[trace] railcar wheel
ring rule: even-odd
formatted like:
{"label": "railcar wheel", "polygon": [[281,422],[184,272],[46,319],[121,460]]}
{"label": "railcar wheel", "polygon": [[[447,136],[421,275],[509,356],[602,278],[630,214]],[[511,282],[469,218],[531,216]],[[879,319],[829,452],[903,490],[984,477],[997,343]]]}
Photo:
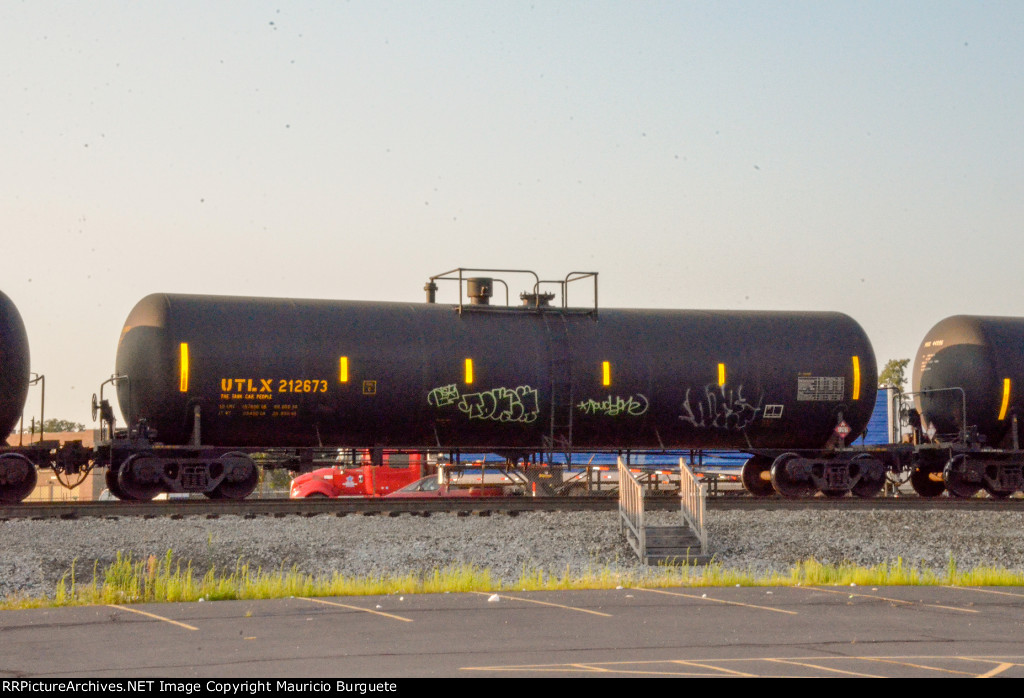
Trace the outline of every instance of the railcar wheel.
{"label": "railcar wheel", "polygon": [[942,470],[932,467],[921,465],[917,465],[912,471],[910,475],[910,482],[912,487],[917,494],[922,497],[931,498],[938,497],[945,491],[946,487],[942,472]]}
{"label": "railcar wheel", "polygon": [[878,479],[862,478],[852,488],[852,494],[860,498],[872,498],[878,495],[884,487],[885,483],[885,478]]}
{"label": "railcar wheel", "polygon": [[118,469],[113,467],[108,467],[105,474],[105,481],[106,487],[111,494],[119,500],[128,500],[129,498],[120,487],[118,483]]}
{"label": "railcar wheel", "polygon": [[982,486],[993,499],[1005,499],[1012,495],[1017,489],[1021,480],[1020,466],[1014,466],[990,464],[985,467]]}
{"label": "railcar wheel", "polygon": [[259,481],[259,471],[252,459],[244,453],[238,452],[232,452],[219,457],[218,462],[223,465],[225,477],[213,492],[220,497],[210,497],[238,500],[244,499],[254,491]]}
{"label": "railcar wheel", "polygon": [[788,498],[796,498],[809,496],[814,493],[815,488],[811,480],[800,481],[793,478],[787,467],[789,462],[800,457],[794,453],[787,453],[776,458],[771,467],[771,481],[774,489],[782,496]]}
{"label": "railcar wheel", "polygon": [[991,497],[995,499],[1006,499],[1016,491],[1011,489],[1010,490],[997,488],[987,481],[983,485],[983,487],[989,495]]}
{"label": "railcar wheel", "polygon": [[753,456],[746,461],[742,467],[741,474],[741,480],[744,488],[747,492],[756,497],[771,496],[775,491],[772,485],[771,476],[772,459],[765,456]]}
{"label": "railcar wheel", "polygon": [[[862,498],[873,498],[883,489],[886,479],[885,470],[877,460],[868,454],[861,454],[854,457],[850,464],[857,464],[860,471],[860,478],[851,489],[853,495]],[[880,468],[871,467],[875,465]]]}
{"label": "railcar wheel", "polygon": [[11,453],[0,455],[0,504],[18,504],[28,496],[35,488],[37,481],[37,473],[34,464],[27,458],[20,454]]}
{"label": "railcar wheel", "polygon": [[962,453],[951,458],[943,470],[943,480],[950,495],[957,498],[968,498],[974,496],[981,488],[981,484],[968,481],[964,472],[967,462],[967,457]]}
{"label": "railcar wheel", "polygon": [[117,485],[126,498],[141,501],[150,501],[163,490],[160,480],[159,460],[151,454],[147,453],[131,455],[120,466],[117,471]]}

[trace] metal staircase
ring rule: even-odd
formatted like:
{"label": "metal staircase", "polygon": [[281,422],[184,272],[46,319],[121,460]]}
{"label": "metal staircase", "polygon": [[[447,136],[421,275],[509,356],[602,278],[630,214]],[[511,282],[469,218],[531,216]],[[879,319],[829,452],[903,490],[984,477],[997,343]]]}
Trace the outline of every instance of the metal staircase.
{"label": "metal staircase", "polygon": [[619,496],[620,528],[625,534],[630,545],[645,564],[707,564],[711,558],[708,549],[704,520],[706,493],[705,486],[697,481],[692,472],[680,458],[680,474],[681,524],[673,526],[652,526],[646,524],[644,506],[645,492],[642,485],[619,458]]}
{"label": "metal staircase", "polygon": [[669,564],[705,564],[710,561],[711,556],[702,552],[701,539],[687,526],[645,526],[645,550],[641,557],[647,565]]}

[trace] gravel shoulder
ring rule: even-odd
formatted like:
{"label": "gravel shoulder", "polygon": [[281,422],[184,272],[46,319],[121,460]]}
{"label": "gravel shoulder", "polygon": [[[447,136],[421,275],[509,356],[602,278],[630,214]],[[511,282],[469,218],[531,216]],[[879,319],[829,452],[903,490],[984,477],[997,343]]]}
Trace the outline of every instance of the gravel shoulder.
{"label": "gravel shoulder", "polygon": [[[454,514],[383,516],[248,518],[239,517],[166,519],[14,520],[0,522],[0,595],[50,596],[74,561],[79,580],[90,581],[95,560],[101,569],[120,553],[138,560],[154,555],[162,559],[169,551],[184,564],[191,561],[194,570],[234,568],[239,561],[267,570],[293,567],[311,574],[339,573],[358,577],[408,574],[467,564],[489,569],[494,577],[513,582],[526,571],[537,570],[559,574],[600,569],[639,571],[643,569],[620,532],[617,513],[531,513],[523,515],[461,516]],[[709,539],[716,561],[726,568],[762,573],[788,571],[795,563],[811,558],[823,563],[874,565],[902,560],[904,564],[944,570],[952,558],[961,570],[986,565],[1024,572],[1024,512],[968,512],[818,511],[811,508],[801,512],[712,512],[708,521]],[[651,512],[652,523],[674,523],[678,515]]]}

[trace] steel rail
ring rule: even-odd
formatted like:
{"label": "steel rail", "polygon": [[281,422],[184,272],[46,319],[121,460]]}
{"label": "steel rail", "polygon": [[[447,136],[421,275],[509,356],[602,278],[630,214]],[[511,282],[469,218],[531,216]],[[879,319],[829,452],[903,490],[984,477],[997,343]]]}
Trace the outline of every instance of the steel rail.
{"label": "steel rail", "polygon": [[[535,511],[564,512],[595,511],[616,512],[619,503],[615,497],[468,497],[447,499],[340,498],[334,499],[257,499],[238,501],[206,500],[142,502],[77,502],[41,503],[25,502],[15,505],[0,506],[0,520],[27,519],[61,519],[137,517],[148,518],[179,518],[193,516],[216,518],[221,516],[272,517],[331,515],[429,515],[433,513],[456,513],[462,515],[517,514]],[[956,499],[947,497],[923,498],[915,496],[863,499],[849,497],[838,499],[815,497],[792,499],[773,497],[758,498],[738,495],[708,498],[709,521],[714,521],[713,512],[731,510],[780,510],[795,511],[813,509],[860,511],[895,510],[983,511],[1020,510],[1024,505],[1023,499],[996,500],[985,498]],[[678,511],[678,497],[669,495],[648,497],[647,510]]]}

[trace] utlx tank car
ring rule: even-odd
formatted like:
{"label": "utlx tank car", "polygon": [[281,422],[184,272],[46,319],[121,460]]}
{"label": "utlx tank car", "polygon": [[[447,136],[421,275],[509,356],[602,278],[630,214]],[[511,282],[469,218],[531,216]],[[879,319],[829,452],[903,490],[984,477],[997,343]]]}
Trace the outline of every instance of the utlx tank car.
{"label": "utlx tank car", "polygon": [[[257,482],[251,452],[272,447],[341,447],[499,452],[513,459],[555,452],[719,448],[740,449],[755,454],[743,472],[749,487],[761,493],[774,489],[791,496],[813,492],[875,494],[885,481],[881,461],[846,447],[865,429],[876,396],[876,365],[870,342],[857,322],[840,313],[597,309],[596,273],[575,273],[553,283],[533,278],[520,306],[490,304],[495,281],[478,270],[456,269],[428,282],[427,304],[154,294],[141,300],[129,314],[118,345],[115,382],[123,417],[130,429],[103,448],[111,489],[124,498],[147,499],[162,491],[201,491],[210,496],[245,497]],[[593,305],[570,307],[566,294],[573,281],[594,280]],[[438,280],[458,282],[459,304],[433,303]],[[561,305],[550,305],[550,286],[561,292]]]}

